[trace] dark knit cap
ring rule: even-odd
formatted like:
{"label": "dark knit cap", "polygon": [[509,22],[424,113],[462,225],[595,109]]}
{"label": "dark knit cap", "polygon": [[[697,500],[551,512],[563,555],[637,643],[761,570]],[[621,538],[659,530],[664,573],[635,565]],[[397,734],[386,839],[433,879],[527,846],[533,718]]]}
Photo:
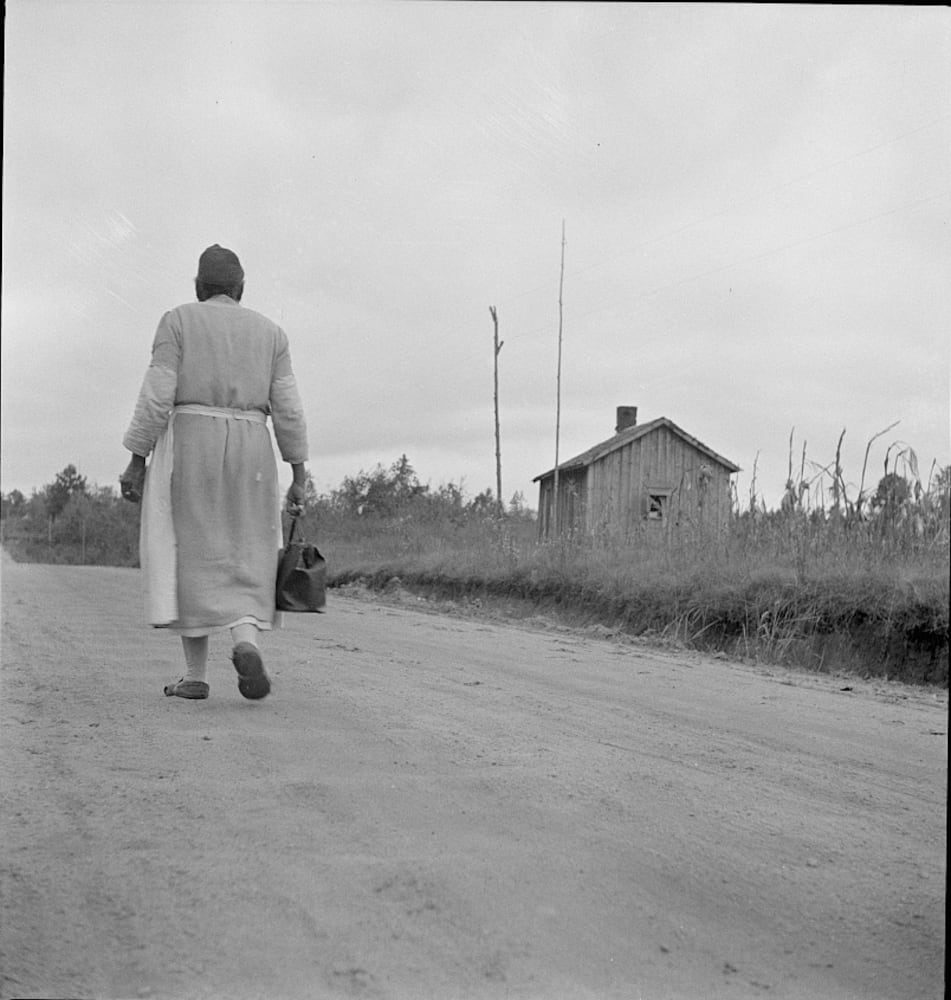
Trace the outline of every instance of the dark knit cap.
{"label": "dark knit cap", "polygon": [[241,284],[244,279],[244,273],[237,255],[232,251],[215,244],[206,249],[200,256],[197,278],[206,285],[210,285],[228,288]]}

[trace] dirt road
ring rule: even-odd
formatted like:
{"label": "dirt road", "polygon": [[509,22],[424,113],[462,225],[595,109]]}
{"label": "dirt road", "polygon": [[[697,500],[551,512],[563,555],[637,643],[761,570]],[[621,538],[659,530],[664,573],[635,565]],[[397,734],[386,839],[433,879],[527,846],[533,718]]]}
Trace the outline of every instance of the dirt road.
{"label": "dirt road", "polygon": [[326,616],[293,616],[264,643],[275,692],[261,703],[239,697],[224,638],[212,639],[211,699],[197,703],[162,697],[163,684],[181,675],[178,639],[142,627],[136,571],[6,564],[2,572],[2,907],[0,996],[128,998],[392,998],[396,1000],[705,1000],[752,997],[875,1000],[933,1000],[943,994],[948,702],[944,693],[766,670],[547,626],[439,614],[332,595]]}

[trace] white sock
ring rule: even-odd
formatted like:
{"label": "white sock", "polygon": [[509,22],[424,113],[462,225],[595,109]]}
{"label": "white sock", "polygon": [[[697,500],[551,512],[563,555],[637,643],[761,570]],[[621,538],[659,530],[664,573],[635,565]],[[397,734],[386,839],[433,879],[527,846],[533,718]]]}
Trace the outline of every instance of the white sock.
{"label": "white sock", "polygon": [[259,630],[256,625],[249,623],[242,623],[231,628],[231,635],[234,646],[242,642],[246,642],[256,647],[258,646],[258,640]]}
{"label": "white sock", "polygon": [[182,641],[186,663],[186,669],[185,680],[205,682],[206,680],[209,643],[208,636],[194,637],[187,637],[183,636]]}

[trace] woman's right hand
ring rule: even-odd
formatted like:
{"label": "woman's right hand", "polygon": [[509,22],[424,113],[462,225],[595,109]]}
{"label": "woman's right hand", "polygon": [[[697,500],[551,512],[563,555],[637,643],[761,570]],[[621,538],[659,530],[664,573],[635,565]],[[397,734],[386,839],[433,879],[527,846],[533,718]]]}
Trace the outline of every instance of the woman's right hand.
{"label": "woman's right hand", "polygon": [[119,478],[121,493],[124,499],[137,504],[142,499],[146,469],[145,458],[134,455],[126,469]]}

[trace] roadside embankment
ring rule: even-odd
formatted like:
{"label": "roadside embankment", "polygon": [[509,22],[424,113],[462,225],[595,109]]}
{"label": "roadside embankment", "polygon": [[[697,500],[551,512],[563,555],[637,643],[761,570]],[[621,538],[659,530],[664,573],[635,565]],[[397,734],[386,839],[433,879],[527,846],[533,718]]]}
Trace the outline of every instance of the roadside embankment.
{"label": "roadside embankment", "polygon": [[876,577],[842,576],[801,582],[779,574],[751,577],[745,581],[712,580],[707,576],[627,583],[622,587],[594,579],[572,580],[517,570],[508,575],[484,576],[381,565],[370,571],[345,569],[329,574],[333,586],[361,585],[382,594],[401,586],[422,598],[473,606],[492,602],[495,608],[518,618],[544,611],[571,623],[596,624],[621,632],[729,656],[828,673],[839,672],[942,687],[948,687],[949,628],[947,583],[928,579],[900,583]]}

